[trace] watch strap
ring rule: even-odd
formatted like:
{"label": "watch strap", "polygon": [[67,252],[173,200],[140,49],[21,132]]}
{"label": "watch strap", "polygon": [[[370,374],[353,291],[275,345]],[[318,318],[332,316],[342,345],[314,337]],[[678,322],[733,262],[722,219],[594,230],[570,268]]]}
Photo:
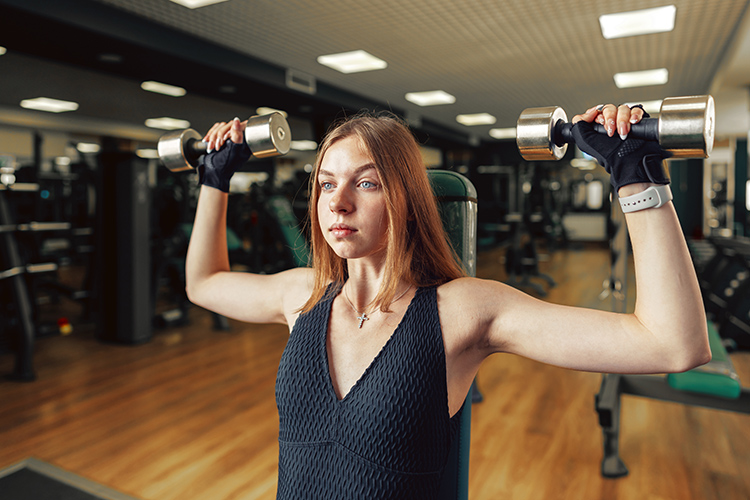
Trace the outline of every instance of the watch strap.
{"label": "watch strap", "polygon": [[619,199],[623,213],[629,213],[650,208],[657,208],[662,206],[673,199],[670,187],[667,183],[666,185],[652,186],[640,193]]}

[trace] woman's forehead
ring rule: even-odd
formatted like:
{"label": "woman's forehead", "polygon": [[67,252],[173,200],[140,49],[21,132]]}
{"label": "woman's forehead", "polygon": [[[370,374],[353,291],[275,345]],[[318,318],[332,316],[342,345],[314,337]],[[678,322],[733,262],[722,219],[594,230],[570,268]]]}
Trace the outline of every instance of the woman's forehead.
{"label": "woman's forehead", "polygon": [[363,142],[356,136],[349,136],[333,143],[327,150],[321,160],[319,168],[318,175],[334,175],[351,174],[355,172],[360,173],[364,170],[376,169],[375,164],[371,156],[364,146]]}

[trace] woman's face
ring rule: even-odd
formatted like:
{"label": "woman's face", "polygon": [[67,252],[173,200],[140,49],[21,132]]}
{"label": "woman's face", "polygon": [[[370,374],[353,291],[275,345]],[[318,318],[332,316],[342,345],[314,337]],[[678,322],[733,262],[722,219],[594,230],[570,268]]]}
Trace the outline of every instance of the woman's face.
{"label": "woman's face", "polygon": [[373,162],[357,136],[349,136],[334,143],[326,152],[319,169],[317,181],[320,189],[320,195],[317,207],[319,225],[327,242],[338,256],[345,259],[373,258],[382,259],[387,246],[387,230],[388,220],[385,197],[380,178]]}

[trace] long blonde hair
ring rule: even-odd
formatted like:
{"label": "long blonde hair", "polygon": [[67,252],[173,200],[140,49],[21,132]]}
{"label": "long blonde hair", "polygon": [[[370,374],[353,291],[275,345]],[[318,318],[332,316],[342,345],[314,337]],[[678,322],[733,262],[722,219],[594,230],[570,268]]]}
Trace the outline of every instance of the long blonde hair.
{"label": "long blonde hair", "polygon": [[314,284],[313,293],[301,310],[307,313],[323,297],[329,282],[344,283],[348,277],[346,260],[337,256],[325,240],[318,220],[318,202],[321,192],[317,177],[323,158],[333,144],[350,136],[357,136],[374,163],[381,181],[386,202],[388,223],[384,281],[373,303],[386,313],[401,280],[418,287],[439,285],[465,275],[457,261],[446,236],[417,142],[405,123],[392,114],[363,112],[335,124],[321,144],[310,182],[309,220],[311,231],[312,264],[314,271]]}

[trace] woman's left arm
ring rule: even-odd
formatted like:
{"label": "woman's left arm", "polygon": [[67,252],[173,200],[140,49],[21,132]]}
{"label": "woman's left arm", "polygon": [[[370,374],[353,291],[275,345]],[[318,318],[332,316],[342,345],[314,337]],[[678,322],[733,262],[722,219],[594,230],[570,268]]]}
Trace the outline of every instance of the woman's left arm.
{"label": "woman's left arm", "polygon": [[[694,269],[677,215],[670,201],[662,206],[628,213],[626,219],[633,250],[636,279],[636,302],[633,314],[622,314],[546,303],[499,283],[475,281],[472,287],[464,291],[477,300],[466,300],[479,335],[475,339],[486,355],[492,352],[510,352],[559,366],[590,371],[618,373],[649,373],[680,372],[708,362],[710,355],[703,302]],[[610,130],[610,136],[628,134],[631,122],[638,122],[642,115],[640,109],[631,114],[630,108],[609,106],[603,110],[595,107],[572,121],[600,122]],[[637,182],[618,187],[620,198],[639,193],[656,184]],[[608,168],[611,174],[623,175]]]}

